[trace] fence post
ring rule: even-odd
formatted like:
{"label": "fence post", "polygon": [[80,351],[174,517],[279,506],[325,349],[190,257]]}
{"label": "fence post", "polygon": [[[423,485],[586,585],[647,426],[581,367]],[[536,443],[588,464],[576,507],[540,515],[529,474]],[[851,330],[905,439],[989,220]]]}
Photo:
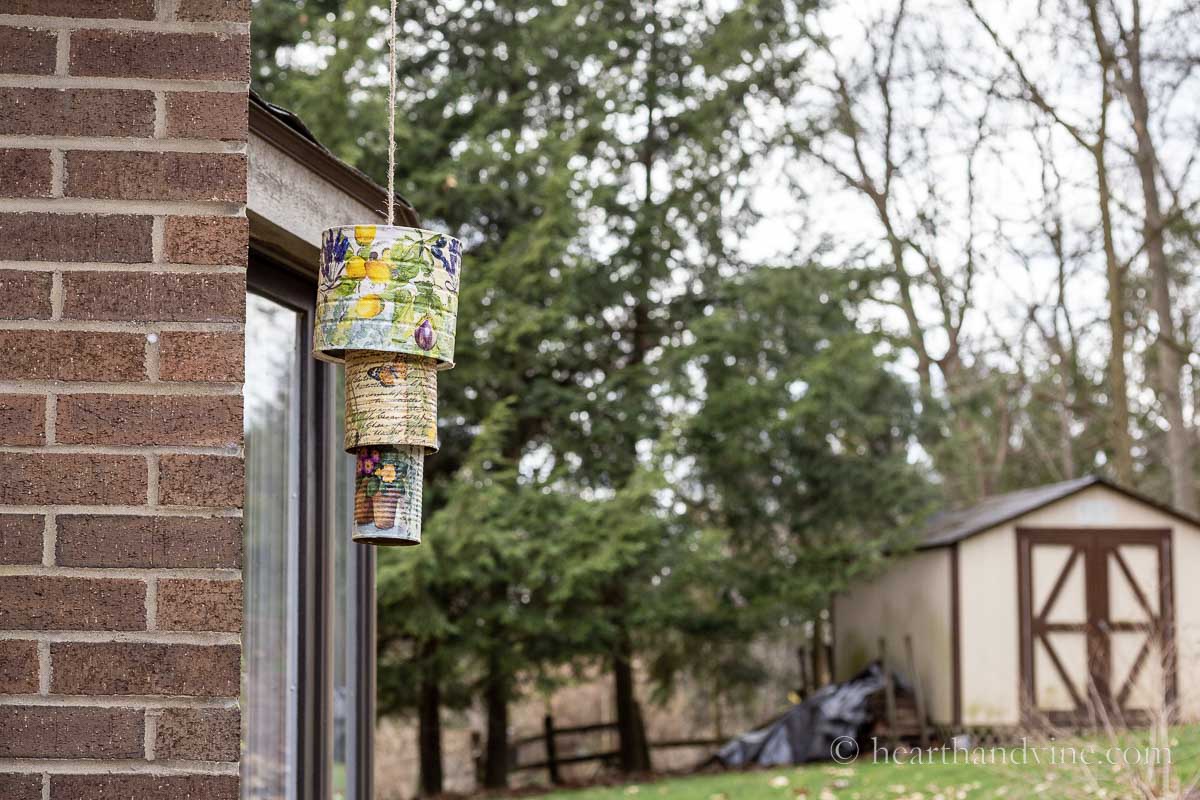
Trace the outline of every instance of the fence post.
{"label": "fence post", "polygon": [[562,781],[559,772],[559,766],[557,758],[553,717],[547,713],[544,717],[544,734],[547,770],[550,782],[555,785],[560,785]]}
{"label": "fence post", "polygon": [[483,786],[483,777],[484,773],[483,764],[484,759],[483,752],[482,737],[479,731],[472,730],[470,735],[472,757],[474,768],[474,777],[476,790]]}
{"label": "fence post", "polygon": [[895,690],[892,679],[892,673],[888,663],[886,638],[880,637],[878,641],[879,647],[879,659],[883,669],[884,675],[885,707],[888,729],[888,739],[890,747],[894,750],[897,744],[897,730]]}
{"label": "fence post", "polygon": [[909,672],[913,683],[914,692],[917,714],[919,718],[920,736],[920,742],[923,747],[928,746],[930,738],[926,716],[926,711],[921,679],[916,667],[912,639],[911,635],[906,634],[904,638]]}

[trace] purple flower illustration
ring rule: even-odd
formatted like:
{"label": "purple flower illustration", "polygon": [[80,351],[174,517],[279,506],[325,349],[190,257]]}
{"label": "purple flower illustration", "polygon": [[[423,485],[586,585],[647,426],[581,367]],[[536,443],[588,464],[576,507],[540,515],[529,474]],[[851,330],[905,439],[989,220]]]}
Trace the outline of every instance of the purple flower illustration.
{"label": "purple flower illustration", "polygon": [[449,239],[441,235],[430,248],[432,254],[449,274],[454,278],[461,262],[461,244],[457,240]]}
{"label": "purple flower illustration", "polygon": [[327,233],[323,240],[322,255],[322,277],[325,282],[331,282],[336,278],[337,272],[342,265],[351,242],[340,229],[331,235]]}
{"label": "purple flower illustration", "polygon": [[430,317],[425,317],[416,328],[414,332],[414,339],[418,346],[427,351],[432,350],[436,343],[437,335],[434,330]]}

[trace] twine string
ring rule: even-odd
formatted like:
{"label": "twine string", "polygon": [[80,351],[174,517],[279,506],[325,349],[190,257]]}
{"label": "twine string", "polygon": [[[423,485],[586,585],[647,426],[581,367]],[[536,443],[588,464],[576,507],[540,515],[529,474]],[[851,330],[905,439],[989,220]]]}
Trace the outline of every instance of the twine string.
{"label": "twine string", "polygon": [[396,143],[395,134],[395,112],[397,88],[396,41],[397,12],[398,0],[390,0],[389,48],[389,89],[388,112],[388,165],[387,188],[387,208],[386,213],[387,225],[391,226],[394,222],[395,164]]}

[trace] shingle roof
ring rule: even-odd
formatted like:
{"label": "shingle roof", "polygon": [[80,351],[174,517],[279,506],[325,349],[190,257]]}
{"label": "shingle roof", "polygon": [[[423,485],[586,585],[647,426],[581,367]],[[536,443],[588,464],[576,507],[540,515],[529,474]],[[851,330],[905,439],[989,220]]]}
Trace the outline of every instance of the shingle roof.
{"label": "shingle roof", "polygon": [[1163,512],[1195,524],[1197,520],[1179,511],[1097,476],[1093,475],[994,496],[966,509],[938,512],[929,519],[919,549],[948,545],[1019,517],[1095,485],[1101,485],[1140,502],[1150,505]]}

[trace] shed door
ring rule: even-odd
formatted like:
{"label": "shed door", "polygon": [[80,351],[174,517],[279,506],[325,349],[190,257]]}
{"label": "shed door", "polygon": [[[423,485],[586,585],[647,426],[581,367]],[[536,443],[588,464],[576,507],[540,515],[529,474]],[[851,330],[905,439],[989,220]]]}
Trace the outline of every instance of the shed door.
{"label": "shed door", "polygon": [[1101,724],[1106,720],[1140,725],[1148,716],[1169,707],[1174,698],[1174,664],[1171,641],[1173,611],[1171,599],[1170,532],[1163,530],[1066,530],[1018,529],[1023,714],[1027,722],[1043,720],[1062,725]]}

